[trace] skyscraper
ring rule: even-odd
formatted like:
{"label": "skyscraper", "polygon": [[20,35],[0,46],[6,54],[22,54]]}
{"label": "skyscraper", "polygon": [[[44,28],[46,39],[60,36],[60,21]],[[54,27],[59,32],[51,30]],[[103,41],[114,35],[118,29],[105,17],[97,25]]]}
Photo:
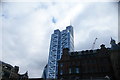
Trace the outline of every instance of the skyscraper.
{"label": "skyscraper", "polygon": [[60,60],[62,53],[62,49],[65,48],[69,48],[70,51],[73,51],[74,49],[74,39],[73,32],[73,28],[70,24],[70,26],[67,26],[65,30],[60,31],[59,29],[55,30],[54,31],[54,32],[51,36],[51,41],[50,45],[49,56],[47,68],[47,78],[49,78],[53,79],[57,78],[58,66],[58,65],[57,61]]}

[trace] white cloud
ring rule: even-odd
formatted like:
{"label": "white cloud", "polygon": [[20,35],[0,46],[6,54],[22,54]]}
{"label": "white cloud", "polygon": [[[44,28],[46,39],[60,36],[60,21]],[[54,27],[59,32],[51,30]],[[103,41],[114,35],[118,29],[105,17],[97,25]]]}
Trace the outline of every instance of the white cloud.
{"label": "white cloud", "polygon": [[[110,41],[110,37],[112,37],[116,39],[117,41],[118,39],[118,21],[117,17],[118,17],[117,3],[94,3],[90,5],[89,5],[85,11],[76,17],[75,21],[74,22],[74,26],[78,26],[74,29],[76,29],[75,36],[75,45],[79,45],[77,46],[79,47],[76,46],[77,51],[78,50],[83,49],[91,49],[92,47],[93,42],[96,37],[99,39],[96,41],[100,41],[101,42],[96,42],[96,48],[99,48],[99,45],[103,43],[105,43],[108,48],[110,46],[109,41]],[[91,43],[86,43],[86,42],[90,42]],[[80,46],[80,44],[81,44],[83,45]],[[106,41],[108,42],[105,42]]]}
{"label": "white cloud", "polygon": [[[58,29],[63,30],[67,26],[70,24],[70,18],[71,20],[71,24],[73,25],[75,34],[75,50],[88,49],[90,49],[95,37],[99,37],[97,41],[96,47],[97,47],[103,42],[109,46],[109,37],[112,36],[116,39],[117,39],[117,31],[116,33],[117,27],[117,7],[115,4],[111,3],[106,4],[104,3],[83,3],[73,2],[75,3],[69,2],[38,2],[40,3],[32,2],[23,2],[25,3],[17,2],[5,2],[2,7],[3,9],[2,14],[3,32],[2,37],[3,35],[3,52],[2,50],[3,57],[3,61],[4,61],[13,65],[17,65],[20,66],[20,73],[23,73],[28,70],[30,78],[31,77],[41,77],[42,73],[42,71],[47,62],[49,51],[50,39],[54,29]],[[52,19],[53,15],[57,19],[57,23],[55,24],[52,23]]]}
{"label": "white cloud", "polygon": [[54,2],[52,1],[57,2],[118,2],[120,0],[14,0],[16,1],[12,0],[1,0],[4,2]]}

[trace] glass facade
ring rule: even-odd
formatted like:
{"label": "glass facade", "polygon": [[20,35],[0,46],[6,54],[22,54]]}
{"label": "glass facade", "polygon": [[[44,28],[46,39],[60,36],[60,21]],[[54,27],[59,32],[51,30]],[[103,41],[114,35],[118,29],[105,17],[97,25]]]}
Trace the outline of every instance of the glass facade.
{"label": "glass facade", "polygon": [[54,31],[54,32],[51,36],[51,40],[49,54],[48,65],[47,70],[48,68],[47,77],[47,78],[54,79],[58,77],[56,76],[58,72],[58,65],[57,61],[60,60],[61,56],[62,56],[62,52],[63,48],[69,48],[70,51],[74,51],[74,40],[73,31],[73,27],[71,26],[67,26],[65,30],[60,31],[59,29],[55,30]]}

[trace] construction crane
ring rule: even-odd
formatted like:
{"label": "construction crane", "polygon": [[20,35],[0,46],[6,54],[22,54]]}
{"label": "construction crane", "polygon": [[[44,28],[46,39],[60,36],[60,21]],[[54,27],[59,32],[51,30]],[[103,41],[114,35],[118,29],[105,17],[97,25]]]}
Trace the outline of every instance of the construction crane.
{"label": "construction crane", "polygon": [[92,51],[94,49],[96,41],[98,38],[95,38],[95,39],[92,46]]}

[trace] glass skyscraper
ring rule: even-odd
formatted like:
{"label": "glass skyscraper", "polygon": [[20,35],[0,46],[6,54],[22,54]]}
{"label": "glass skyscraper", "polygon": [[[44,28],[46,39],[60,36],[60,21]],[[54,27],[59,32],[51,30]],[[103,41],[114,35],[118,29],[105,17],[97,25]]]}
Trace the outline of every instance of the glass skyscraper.
{"label": "glass skyscraper", "polygon": [[74,39],[73,32],[73,28],[70,24],[70,26],[67,26],[65,30],[60,31],[59,29],[55,30],[54,31],[54,32],[51,36],[51,41],[50,45],[49,56],[47,68],[47,78],[53,79],[57,78],[58,66],[58,65],[57,61],[60,60],[60,59],[62,55],[62,49],[65,48],[69,48],[70,51],[74,51]]}

